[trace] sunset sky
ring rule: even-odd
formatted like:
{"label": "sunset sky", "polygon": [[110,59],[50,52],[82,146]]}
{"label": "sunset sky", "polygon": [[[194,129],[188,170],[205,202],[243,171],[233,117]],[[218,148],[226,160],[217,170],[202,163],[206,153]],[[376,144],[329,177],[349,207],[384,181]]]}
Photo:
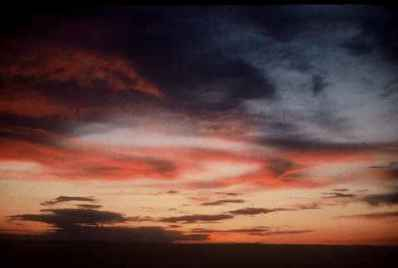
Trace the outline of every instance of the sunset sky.
{"label": "sunset sky", "polygon": [[0,236],[33,235],[38,238],[103,240],[145,242],[206,243],[232,242],[315,244],[398,244],[398,24],[396,12],[382,7],[348,6],[300,6],[236,7],[121,7],[59,12],[38,12],[17,15],[0,29]]}

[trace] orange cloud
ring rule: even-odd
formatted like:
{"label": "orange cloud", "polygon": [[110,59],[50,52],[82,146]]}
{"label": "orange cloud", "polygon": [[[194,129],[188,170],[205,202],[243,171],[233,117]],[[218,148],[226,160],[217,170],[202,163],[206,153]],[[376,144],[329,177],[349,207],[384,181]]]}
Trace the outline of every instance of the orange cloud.
{"label": "orange cloud", "polygon": [[163,96],[161,90],[155,85],[141,76],[127,59],[117,55],[105,55],[93,50],[67,47],[44,43],[39,44],[34,44],[29,48],[24,47],[20,49],[10,63],[1,67],[0,72],[5,77],[32,79],[39,81],[50,81],[67,82],[71,81],[76,82],[81,88],[89,88],[94,90],[98,87],[98,83],[102,83],[115,92],[122,91],[134,91],[158,97]]}
{"label": "orange cloud", "polygon": [[[202,135],[199,141],[192,138],[186,139],[180,134],[171,134],[167,136],[167,141],[152,139],[150,135],[138,136],[127,133],[122,139],[133,139],[134,143],[128,145],[113,143],[110,138],[118,139],[118,135],[88,143],[79,137],[68,139],[63,136],[37,130],[33,131],[26,129],[31,132],[24,141],[9,139],[3,139],[0,160],[35,161],[46,167],[46,175],[41,177],[49,177],[63,179],[141,180],[149,179],[178,180],[179,187],[192,189],[207,188],[221,188],[240,184],[255,185],[263,189],[286,188],[314,188],[333,184],[335,180],[334,175],[320,173],[312,174],[307,171],[320,164],[345,162],[349,161],[353,162],[372,157],[372,154],[349,154],[308,152],[300,154],[274,151],[274,152],[263,151],[252,143],[247,142],[230,143],[230,137],[217,136],[224,145],[207,143],[207,136]],[[14,127],[11,131],[10,136],[18,136]],[[40,138],[38,142],[33,139],[36,134]],[[145,146],[141,139],[148,139]]]}
{"label": "orange cloud", "polygon": [[0,98],[0,112],[7,113],[11,113],[17,115],[24,116],[28,116],[38,118],[48,116],[61,115],[68,118],[74,116],[74,111],[66,106],[57,103],[45,96],[41,95],[31,92],[23,94],[9,94]]}

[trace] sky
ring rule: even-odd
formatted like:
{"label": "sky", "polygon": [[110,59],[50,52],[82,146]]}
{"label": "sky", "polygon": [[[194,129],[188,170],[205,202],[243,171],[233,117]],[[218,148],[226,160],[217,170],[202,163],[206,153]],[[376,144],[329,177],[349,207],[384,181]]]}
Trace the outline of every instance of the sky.
{"label": "sky", "polygon": [[9,237],[30,236],[42,239],[185,243],[243,243],[375,245],[398,244],[398,23],[395,9],[372,6],[284,6],[262,7],[229,6],[209,7],[110,7],[77,10],[39,11],[16,15],[0,29],[0,235]]}

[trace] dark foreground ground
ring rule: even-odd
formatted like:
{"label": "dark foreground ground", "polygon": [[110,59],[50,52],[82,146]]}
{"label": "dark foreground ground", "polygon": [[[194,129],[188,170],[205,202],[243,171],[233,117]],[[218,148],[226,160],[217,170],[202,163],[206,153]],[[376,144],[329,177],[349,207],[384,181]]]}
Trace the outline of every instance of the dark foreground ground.
{"label": "dark foreground ground", "polygon": [[398,247],[388,247],[338,246],[317,246],[283,245],[230,244],[219,244],[215,245],[201,244],[192,245],[184,244],[128,244],[84,242],[74,242],[14,241],[4,240],[0,242],[1,262],[8,265],[2,267],[92,267],[98,268],[103,267],[231,267],[268,267],[272,268],[279,267],[317,267],[321,268],[336,267],[398,267]]}

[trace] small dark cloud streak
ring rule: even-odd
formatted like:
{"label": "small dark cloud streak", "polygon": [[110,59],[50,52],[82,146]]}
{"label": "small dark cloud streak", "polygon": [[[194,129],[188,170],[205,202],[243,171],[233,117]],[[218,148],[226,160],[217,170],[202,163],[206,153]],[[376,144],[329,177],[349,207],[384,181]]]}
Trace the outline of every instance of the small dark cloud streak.
{"label": "small dark cloud streak", "polygon": [[91,202],[96,202],[96,199],[92,197],[88,197],[72,196],[60,196],[56,198],[55,199],[46,201],[41,203],[41,205],[46,206],[53,205],[61,203],[76,201]]}
{"label": "small dark cloud streak", "polygon": [[359,214],[342,216],[336,217],[338,218],[342,218],[351,219],[349,218],[356,219],[363,219],[376,220],[393,219],[398,220],[398,211],[395,211],[391,212],[377,212],[373,213]]}
{"label": "small dark cloud streak", "polygon": [[242,199],[223,199],[219,200],[210,202],[205,202],[200,205],[205,206],[217,206],[231,203],[234,204],[239,203],[243,203],[246,201]]}
{"label": "small dark cloud streak", "polygon": [[232,219],[234,216],[226,214],[216,214],[212,215],[200,214],[194,214],[192,215],[187,215],[172,217],[166,217],[162,218],[159,220],[160,222],[173,223],[186,223],[186,224],[202,222],[217,222],[223,220]]}
{"label": "small dark cloud streak", "polygon": [[241,233],[256,236],[261,236],[282,235],[287,235],[300,234],[312,232],[315,230],[278,230],[274,231],[272,230],[268,227],[264,227],[260,226],[260,227],[249,228],[229,229],[221,230],[209,229],[201,228],[197,228],[190,230],[194,233],[208,234],[215,233]]}
{"label": "small dark cloud streak", "polygon": [[398,204],[398,191],[394,192],[379,194],[373,194],[365,196],[362,200],[369,204],[369,205],[373,206],[390,205],[394,205]]}
{"label": "small dark cloud streak", "polygon": [[241,208],[243,209],[239,209],[230,211],[228,212],[235,215],[254,215],[265,214],[282,211],[293,211],[296,209],[282,208],[275,208],[271,209],[263,208]]}

